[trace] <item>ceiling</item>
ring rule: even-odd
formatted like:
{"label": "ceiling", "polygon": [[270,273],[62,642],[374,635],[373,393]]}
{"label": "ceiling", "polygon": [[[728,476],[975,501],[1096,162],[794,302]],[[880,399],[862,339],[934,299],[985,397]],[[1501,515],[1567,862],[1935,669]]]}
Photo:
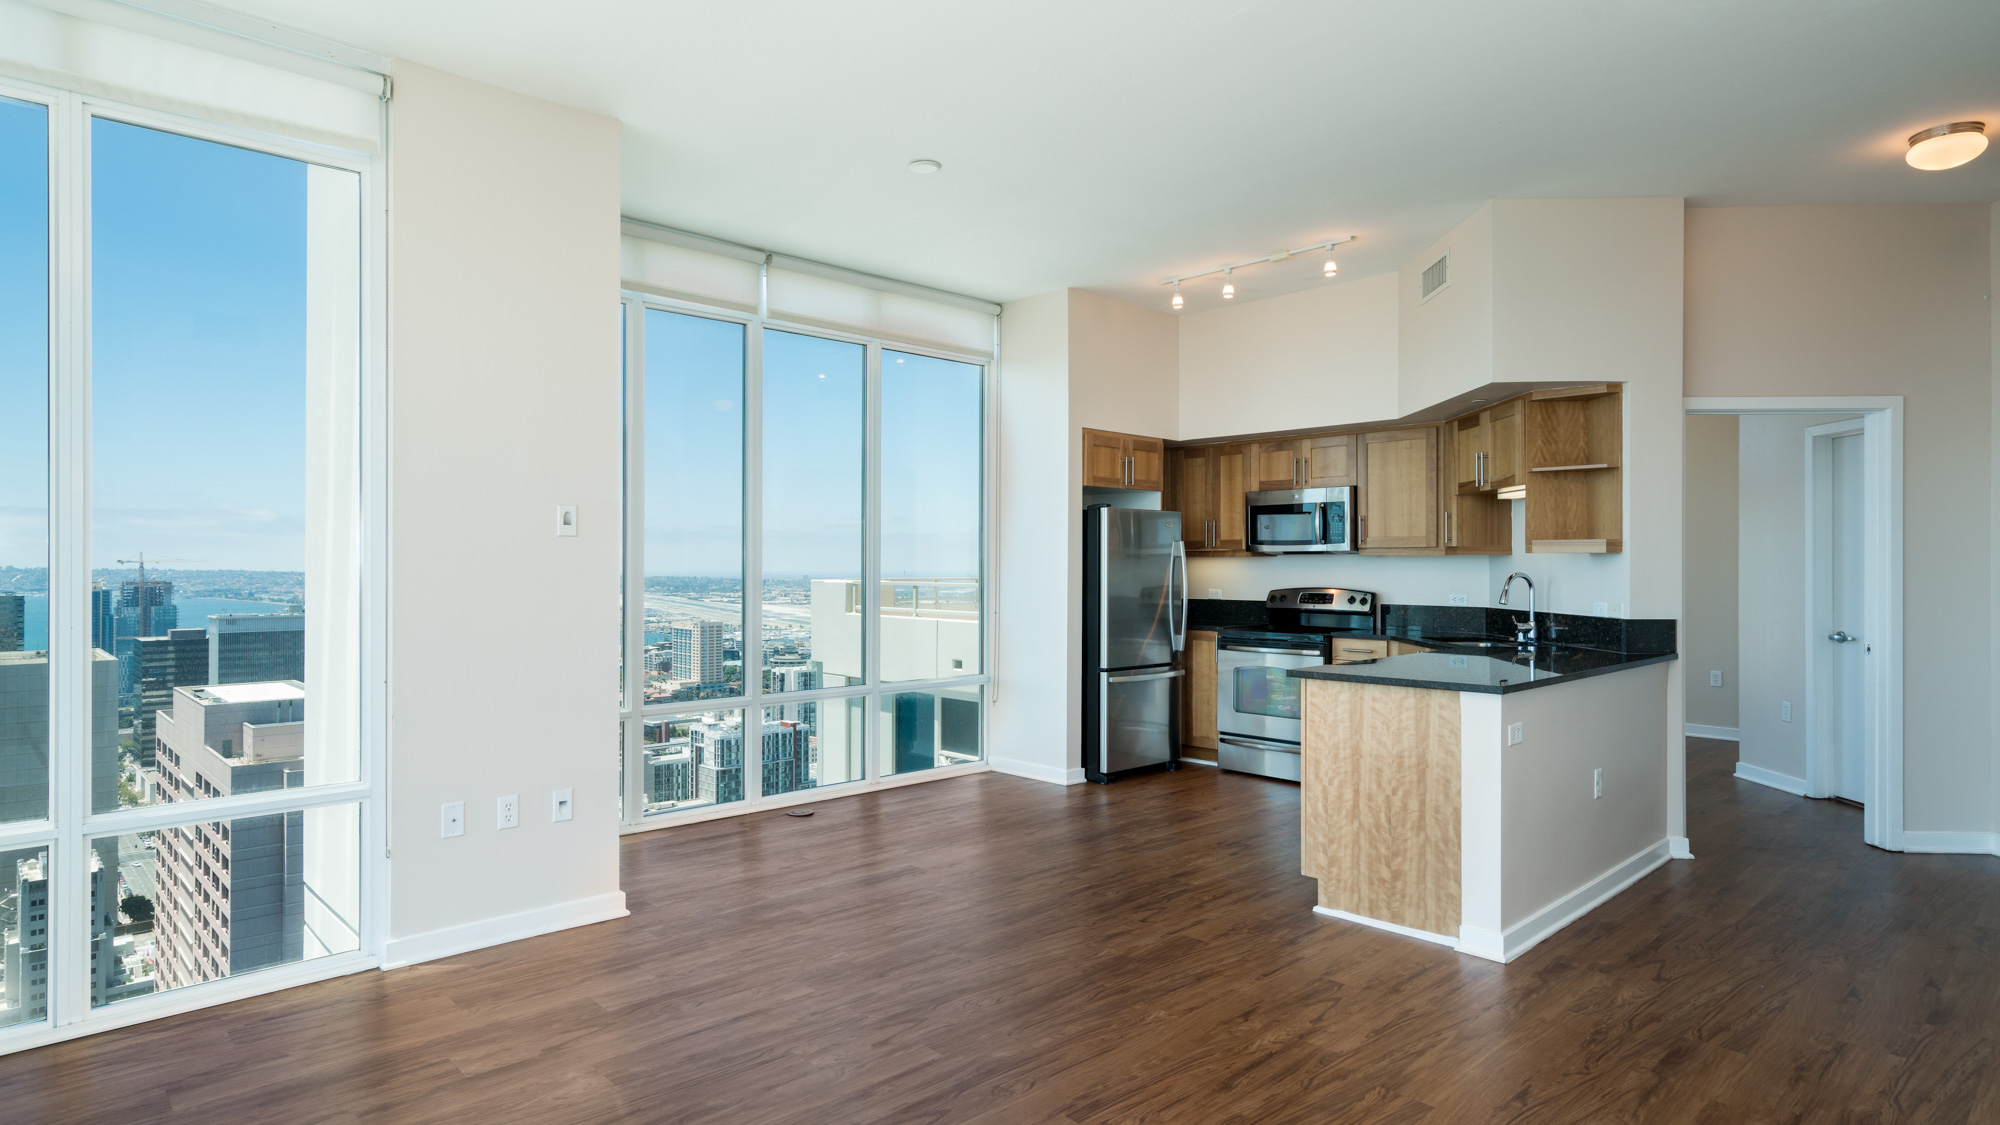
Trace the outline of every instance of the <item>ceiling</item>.
{"label": "ceiling", "polygon": [[[1904,137],[1922,127],[1971,117],[2000,130],[2000,2],[1981,0],[1014,0],[1001,4],[904,0],[724,4],[678,0],[224,0],[234,8],[358,46],[617,118],[624,123],[623,205],[628,216],[999,301],[1071,286],[1166,309],[1158,279],[1347,233],[1359,238],[1339,254],[1343,277],[1391,271],[1490,197],[1684,196],[1697,205],[1987,202],[2000,199],[2000,150],[1953,172],[1921,173],[1903,164]],[[1322,283],[1318,257],[1250,269],[1238,276],[1239,301]],[[1219,278],[1189,283],[1189,310],[1218,305]],[[942,161],[943,172],[917,177],[905,166],[918,157]]]}

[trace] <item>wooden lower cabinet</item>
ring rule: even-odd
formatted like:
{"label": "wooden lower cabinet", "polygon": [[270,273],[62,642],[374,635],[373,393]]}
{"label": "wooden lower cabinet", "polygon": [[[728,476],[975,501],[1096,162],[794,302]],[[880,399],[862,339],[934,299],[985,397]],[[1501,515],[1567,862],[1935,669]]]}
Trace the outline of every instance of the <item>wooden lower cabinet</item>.
{"label": "wooden lower cabinet", "polygon": [[1211,631],[1190,630],[1187,635],[1184,657],[1187,675],[1181,679],[1183,756],[1215,761],[1218,749],[1217,702],[1217,652],[1218,634]]}

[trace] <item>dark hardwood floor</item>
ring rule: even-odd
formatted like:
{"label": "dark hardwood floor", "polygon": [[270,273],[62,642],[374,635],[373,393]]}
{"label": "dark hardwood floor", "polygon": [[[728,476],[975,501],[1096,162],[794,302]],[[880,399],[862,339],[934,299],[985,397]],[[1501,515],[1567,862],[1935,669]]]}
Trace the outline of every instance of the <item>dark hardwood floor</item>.
{"label": "dark hardwood floor", "polygon": [[823,803],[811,819],[765,814],[628,838],[623,844],[631,918],[388,973],[368,973],[0,1059],[0,1122],[337,1122],[1012,1123],[2000,1122],[2000,859],[1886,854],[1861,844],[1859,810],[1789,796],[1732,779],[1733,745],[1690,741],[1693,862],[1673,862],[1507,967],[1312,914],[1313,886],[1298,874],[1297,788],[1206,768],[1067,790],[993,774]]}

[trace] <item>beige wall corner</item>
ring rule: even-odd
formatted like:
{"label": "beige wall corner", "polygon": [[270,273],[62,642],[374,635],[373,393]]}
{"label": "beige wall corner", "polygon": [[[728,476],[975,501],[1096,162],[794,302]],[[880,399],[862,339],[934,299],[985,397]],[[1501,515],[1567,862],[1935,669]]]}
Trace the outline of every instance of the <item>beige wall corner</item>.
{"label": "beige wall corner", "polygon": [[1172,439],[1179,435],[1179,360],[1178,327],[1175,315],[1071,288],[1068,293],[1068,355],[1072,410],[1075,426]]}
{"label": "beige wall corner", "polygon": [[[1684,610],[1681,652],[1685,667],[1687,724],[1733,732],[1738,726],[1738,541],[1739,417],[1732,415],[1694,415],[1686,419],[1685,448]],[[1711,686],[1710,672],[1722,672],[1722,685]]]}
{"label": "beige wall corner", "polygon": [[[620,348],[614,320],[619,278],[619,124],[615,121],[414,65],[396,66],[389,203],[390,673],[390,960],[393,964],[620,914],[616,773],[619,548]],[[465,802],[465,836],[439,839],[440,804]],[[519,795],[521,827],[496,830],[496,798]],[[574,820],[551,823],[550,795],[557,788],[574,789]],[[578,506],[578,535],[554,535],[556,505]]]}

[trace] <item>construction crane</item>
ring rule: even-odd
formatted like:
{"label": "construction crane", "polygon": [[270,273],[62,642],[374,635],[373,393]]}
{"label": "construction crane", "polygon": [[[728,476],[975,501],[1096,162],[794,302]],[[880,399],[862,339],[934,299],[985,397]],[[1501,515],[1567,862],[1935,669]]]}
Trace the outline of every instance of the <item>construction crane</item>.
{"label": "construction crane", "polygon": [[[115,561],[122,566],[136,565],[139,569],[138,596],[140,619],[140,636],[153,636],[152,625],[152,602],[146,576],[147,558],[142,550],[137,559],[131,560],[120,559]],[[156,564],[164,562],[169,563],[194,563],[207,561],[202,559],[162,558],[156,556],[152,561]]]}

